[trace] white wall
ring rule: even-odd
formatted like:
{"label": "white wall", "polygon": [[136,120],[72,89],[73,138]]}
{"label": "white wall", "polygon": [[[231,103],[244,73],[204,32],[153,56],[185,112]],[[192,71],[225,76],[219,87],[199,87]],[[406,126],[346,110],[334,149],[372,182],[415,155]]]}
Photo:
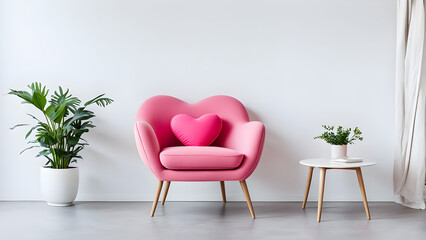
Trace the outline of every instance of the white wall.
{"label": "white wall", "polygon": [[[133,130],[133,119],[140,104],[149,97],[159,94],[171,95],[190,102],[195,102],[212,95],[225,94],[233,96],[242,101],[250,112],[252,119],[261,120],[266,125],[267,133],[263,156],[257,169],[247,182],[254,201],[302,201],[307,170],[297,162],[301,159],[329,155],[329,145],[312,138],[321,133],[321,124],[342,124],[348,127],[360,126],[366,140],[350,147],[350,156],[361,156],[379,163],[363,171],[369,200],[393,200],[392,181],[394,130],[394,80],[396,3],[388,0],[318,0],[296,1],[268,0],[221,0],[201,1],[197,0],[105,1],[98,0],[64,1],[2,1],[0,7],[0,109],[0,200],[41,200],[39,185],[39,168],[45,161],[41,159],[34,159],[36,152],[18,153],[25,147],[24,130],[10,131],[9,127],[21,122],[30,122],[26,112],[35,112],[31,107],[22,105],[16,97],[6,95],[9,88],[22,89],[30,82],[40,81],[54,89],[59,85],[70,88],[74,95],[86,100],[102,92],[117,101],[107,109],[93,108],[97,114],[96,127],[86,138],[91,145],[84,151],[84,159],[77,164],[81,169],[81,179],[78,200],[152,200],[157,181],[140,160],[134,143]],[[355,173],[330,171],[327,176],[325,200],[361,200]],[[219,183],[172,183],[169,200],[221,200]],[[227,185],[229,200],[244,200],[238,183],[232,182]],[[315,171],[310,199],[316,199],[318,173]]]}

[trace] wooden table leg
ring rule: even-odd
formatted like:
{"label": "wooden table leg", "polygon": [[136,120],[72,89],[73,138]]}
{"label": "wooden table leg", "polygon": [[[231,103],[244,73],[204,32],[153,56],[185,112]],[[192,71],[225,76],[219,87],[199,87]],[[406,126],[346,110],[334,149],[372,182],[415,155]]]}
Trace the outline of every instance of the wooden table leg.
{"label": "wooden table leg", "polygon": [[319,189],[318,206],[317,221],[320,222],[321,220],[322,207],[324,191],[325,183],[326,172],[326,168],[320,168],[320,176]]}
{"label": "wooden table leg", "polygon": [[366,194],[363,179],[362,175],[361,168],[356,168],[357,177],[358,179],[359,185],[363,199],[364,206],[367,217],[369,220],[371,219]]}
{"label": "wooden table leg", "polygon": [[309,170],[307,180],[305,191],[304,199],[302,207],[302,209],[305,209],[306,204],[310,188],[312,177],[312,175],[314,167],[309,167]]}

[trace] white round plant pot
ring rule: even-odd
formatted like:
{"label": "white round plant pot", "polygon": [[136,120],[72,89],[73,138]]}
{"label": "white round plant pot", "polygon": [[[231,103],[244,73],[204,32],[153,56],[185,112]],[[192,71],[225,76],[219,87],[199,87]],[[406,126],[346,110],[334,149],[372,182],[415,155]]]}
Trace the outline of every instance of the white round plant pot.
{"label": "white round plant pot", "polygon": [[71,206],[76,197],[78,191],[79,179],[79,169],[75,167],[64,169],[54,169],[50,167],[41,167],[41,173],[40,177],[41,183],[41,189],[43,197],[47,204],[51,206]]}
{"label": "white round plant pot", "polygon": [[333,159],[342,158],[346,158],[347,156],[347,145],[331,145],[331,158]]}

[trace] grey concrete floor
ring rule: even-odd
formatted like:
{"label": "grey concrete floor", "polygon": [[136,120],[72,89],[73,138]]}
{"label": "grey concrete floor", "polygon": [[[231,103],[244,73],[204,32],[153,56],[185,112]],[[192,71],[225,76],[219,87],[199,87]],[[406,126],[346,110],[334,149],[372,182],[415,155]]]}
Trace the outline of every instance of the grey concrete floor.
{"label": "grey concrete floor", "polygon": [[167,202],[164,207],[159,204],[155,217],[149,217],[151,202],[77,202],[73,207],[51,207],[42,202],[0,202],[0,240],[24,239],[37,240],[100,239],[104,240],[113,239],[125,240],[130,239],[168,239],[172,240],[211,239],[343,239],[359,239],[413,240],[426,238],[426,211],[414,210],[392,203],[370,203],[370,208],[372,219],[367,221],[362,202],[326,202],[323,207],[322,222],[316,222],[317,206],[315,202],[309,202],[305,210],[301,210],[301,203],[275,202],[254,202],[254,207],[257,219],[253,220],[245,202],[229,202],[225,204],[218,202]]}

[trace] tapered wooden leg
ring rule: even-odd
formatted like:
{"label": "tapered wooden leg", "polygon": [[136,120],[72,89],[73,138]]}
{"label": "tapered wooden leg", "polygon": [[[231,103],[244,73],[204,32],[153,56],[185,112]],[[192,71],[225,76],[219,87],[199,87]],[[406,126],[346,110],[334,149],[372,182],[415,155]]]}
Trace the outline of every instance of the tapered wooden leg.
{"label": "tapered wooden leg", "polygon": [[221,191],[222,195],[223,203],[226,203],[226,198],[225,185],[224,181],[220,181]]}
{"label": "tapered wooden leg", "polygon": [[320,168],[320,176],[319,189],[318,206],[317,221],[319,222],[321,221],[321,217],[322,209],[323,199],[325,183],[326,172],[326,168]]}
{"label": "tapered wooden leg", "polygon": [[153,204],[151,212],[151,215],[149,216],[153,217],[155,212],[156,208],[158,202],[162,187],[163,183],[163,181],[159,181],[158,184],[155,198]]}
{"label": "tapered wooden leg", "polygon": [[309,169],[307,181],[305,191],[304,201],[303,202],[302,209],[305,209],[306,204],[308,197],[309,192],[312,178],[312,175],[314,167],[309,167]]}
{"label": "tapered wooden leg", "polygon": [[367,217],[369,220],[371,219],[366,194],[364,186],[363,179],[362,175],[361,168],[356,168],[357,177],[358,179],[359,185],[363,199],[364,206]]}
{"label": "tapered wooden leg", "polygon": [[249,208],[252,218],[255,219],[255,216],[252,204],[249,193],[246,182],[245,180],[241,181],[240,180],[240,184],[241,186],[246,199],[247,204]]}
{"label": "tapered wooden leg", "polygon": [[168,192],[169,188],[171,182],[170,181],[166,181],[165,187],[163,193],[162,203],[160,204],[164,205]]}

